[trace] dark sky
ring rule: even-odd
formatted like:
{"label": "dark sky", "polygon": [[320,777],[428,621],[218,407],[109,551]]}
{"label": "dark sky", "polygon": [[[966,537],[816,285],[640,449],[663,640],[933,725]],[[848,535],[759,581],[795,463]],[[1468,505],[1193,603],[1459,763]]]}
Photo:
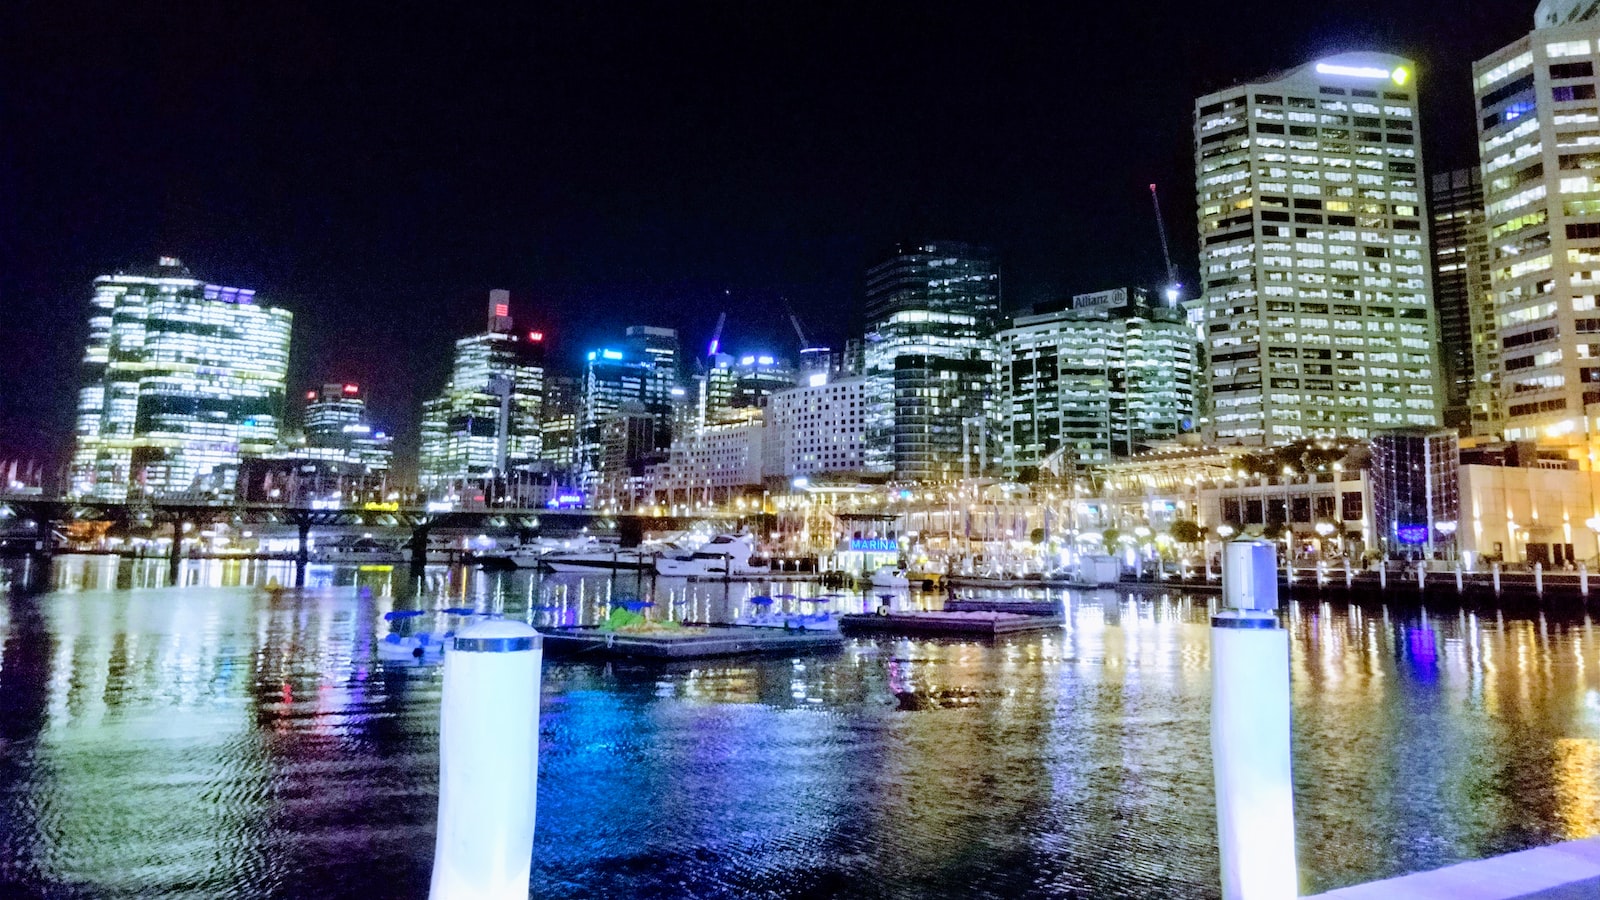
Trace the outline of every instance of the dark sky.
{"label": "dark sky", "polygon": [[702,3],[456,2],[429,14],[419,4],[311,2],[159,4],[13,0],[0,16],[0,458],[32,454],[59,461],[67,449],[93,277],[176,254],[204,279],[247,288],[296,312],[290,396],[325,378],[361,380],[380,420],[414,448],[419,400],[442,385],[453,339],[479,328],[488,288],[511,288],[515,314],[549,334],[554,358],[572,366],[587,344],[636,321],[681,327],[687,347],[702,351],[719,310],[730,313],[724,347],[794,349],[780,299],[789,298],[814,337],[840,340],[855,319],[861,267],[893,239],[931,237],[989,243],[1002,254],[1006,306],[1161,276],[1159,249],[1146,184],[1159,181],[1178,262],[1191,277],[1195,264],[1191,115],[1195,95],[1344,49],[1382,49],[1417,58],[1428,168],[1474,163],[1469,64],[1528,30],[1534,2],[1333,2],[942,4],[775,2]]}

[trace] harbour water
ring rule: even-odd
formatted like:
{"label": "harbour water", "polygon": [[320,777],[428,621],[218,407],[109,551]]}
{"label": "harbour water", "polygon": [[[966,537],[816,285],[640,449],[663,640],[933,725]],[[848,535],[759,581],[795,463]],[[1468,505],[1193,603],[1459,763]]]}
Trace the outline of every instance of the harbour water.
{"label": "harbour water", "polygon": [[[639,666],[548,661],[545,666],[534,897],[1217,897],[1210,757],[1207,598],[1055,592],[1069,615],[1061,630],[988,642],[852,638],[841,652],[805,657]],[[650,599],[650,617],[721,621],[751,610],[751,593],[821,594],[815,585],[766,586],[437,570],[417,589],[399,568],[313,568],[308,589],[274,597],[252,586],[290,571],[279,564],[187,562],[184,588],[164,587],[165,563],[70,556],[56,561],[54,593],[0,599],[0,896],[21,897],[425,897],[433,844],[440,669],[379,663],[373,651],[390,609],[466,605],[535,621],[594,621],[619,597]],[[1600,832],[1600,634],[1581,608],[1494,612],[1388,607],[1377,599],[1353,605],[1290,604],[1298,845],[1305,893]],[[781,598],[795,610],[855,611],[881,600],[848,594],[817,604]],[[892,605],[939,605],[939,596],[897,595]]]}

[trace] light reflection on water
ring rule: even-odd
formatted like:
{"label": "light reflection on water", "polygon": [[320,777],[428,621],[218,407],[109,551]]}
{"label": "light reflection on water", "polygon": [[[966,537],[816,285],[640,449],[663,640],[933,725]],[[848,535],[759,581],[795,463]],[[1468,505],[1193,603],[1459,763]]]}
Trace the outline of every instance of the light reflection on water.
{"label": "light reflection on water", "polygon": [[[1061,630],[989,644],[901,639],[855,640],[833,655],[649,666],[546,663],[539,817],[533,890],[537,896],[1214,897],[1216,863],[1208,745],[1209,663],[1205,600],[1055,593],[1069,615]],[[752,611],[751,594],[824,594],[814,584],[740,585],[432,569],[419,586],[396,569],[311,568],[308,590],[274,598],[245,585],[293,579],[286,564],[186,563],[183,589],[165,588],[166,562],[73,557],[57,561],[56,594],[0,601],[0,894],[67,896],[426,896],[436,787],[439,669],[385,666],[373,657],[389,609],[463,605],[538,622],[596,622],[619,598],[649,598],[651,618],[718,622]],[[1600,638],[1587,618],[1301,603],[1290,606],[1299,846],[1307,892],[1600,831]],[[846,594],[825,605],[837,612],[877,606],[880,598]],[[891,606],[937,606],[940,598],[896,594]],[[798,598],[775,601],[776,610],[811,612]]]}

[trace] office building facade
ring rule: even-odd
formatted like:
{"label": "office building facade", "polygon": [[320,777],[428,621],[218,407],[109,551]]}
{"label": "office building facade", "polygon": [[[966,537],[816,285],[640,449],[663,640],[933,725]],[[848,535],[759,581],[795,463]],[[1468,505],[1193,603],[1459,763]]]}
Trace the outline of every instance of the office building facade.
{"label": "office building facade", "polygon": [[77,495],[118,501],[133,496],[231,496],[241,458],[270,452],[280,440],[292,319],[288,311],[258,304],[252,290],[213,285],[194,277],[176,258],[164,257],[152,269],[101,276],[95,280],[89,341],[84,360],[84,383],[79,395],[71,490]]}
{"label": "office building facade", "polygon": [[1537,10],[1535,31],[1474,64],[1473,73],[1479,132],[1492,296],[1499,355],[1498,371],[1506,440],[1533,440],[1567,446],[1573,457],[1588,461],[1592,454],[1582,446],[1593,438],[1587,406],[1600,400],[1600,193],[1600,103],[1595,70],[1600,63],[1600,22],[1584,4],[1542,3]]}
{"label": "office building facade", "polygon": [[1102,464],[1138,452],[1156,441],[1171,439],[1194,428],[1198,343],[1182,309],[1162,307],[1143,289],[1120,288],[1075,296],[1069,304],[1019,317],[999,334],[1000,440],[1006,473],[1014,475],[1046,465],[1059,472],[1073,466]]}
{"label": "office building facade", "polygon": [[440,395],[424,403],[419,478],[424,489],[431,490],[456,482],[508,475],[513,471],[536,465],[542,451],[542,413],[544,368],[542,331],[516,331],[509,310],[509,292],[497,289],[490,293],[486,332],[456,340],[451,377]]}
{"label": "office building facade", "polygon": [[1475,167],[1436,174],[1430,180],[1429,205],[1432,228],[1434,268],[1434,294],[1440,334],[1440,367],[1445,396],[1444,424],[1470,434],[1498,434],[1501,409],[1499,398],[1499,338],[1495,327],[1481,171]]}
{"label": "office building facade", "polygon": [[869,443],[868,465],[873,471],[892,472],[897,479],[914,482],[936,482],[954,479],[970,468],[974,454],[971,432],[988,435],[998,408],[994,395],[995,333],[1000,316],[1001,288],[998,261],[988,249],[955,242],[902,243],[866,272],[864,369],[875,384],[873,420],[879,424]]}
{"label": "office building facade", "polygon": [[1221,443],[1268,446],[1321,437],[1366,437],[1379,428],[1439,426],[1442,409],[1429,235],[1422,207],[1425,176],[1417,127],[1415,67],[1407,60],[1383,53],[1345,53],[1315,61],[1274,77],[1201,96],[1196,104],[1195,130],[1203,320],[1212,400],[1208,436]]}

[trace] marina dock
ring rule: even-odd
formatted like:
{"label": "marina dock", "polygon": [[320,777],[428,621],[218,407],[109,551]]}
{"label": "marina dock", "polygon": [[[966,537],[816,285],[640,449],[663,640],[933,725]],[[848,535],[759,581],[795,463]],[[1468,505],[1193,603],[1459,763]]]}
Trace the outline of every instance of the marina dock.
{"label": "marina dock", "polygon": [[954,612],[895,612],[882,615],[868,614],[845,615],[839,618],[841,631],[929,635],[990,637],[1006,634],[1047,629],[1060,626],[1065,621],[1058,615],[1046,616],[986,611]]}
{"label": "marina dock", "polygon": [[593,628],[569,628],[542,630],[545,652],[551,656],[678,660],[736,656],[784,654],[834,649],[843,644],[839,633],[828,631],[789,631],[784,629],[748,626],[705,626],[684,629],[682,633],[638,634],[603,632]]}

